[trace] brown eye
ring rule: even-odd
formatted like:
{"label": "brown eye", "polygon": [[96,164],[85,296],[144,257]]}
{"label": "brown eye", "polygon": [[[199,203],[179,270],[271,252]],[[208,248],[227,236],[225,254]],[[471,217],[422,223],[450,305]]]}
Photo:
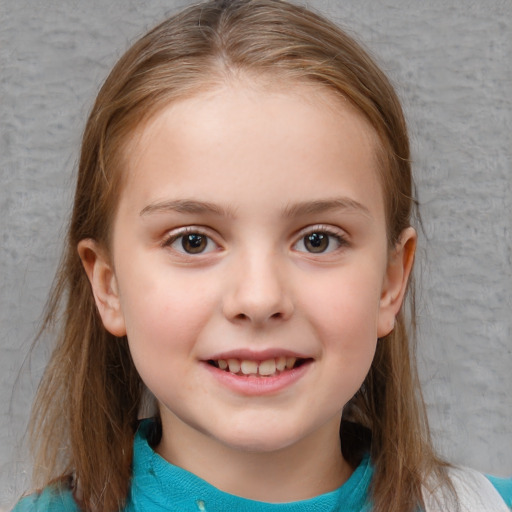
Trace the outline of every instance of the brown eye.
{"label": "brown eye", "polygon": [[197,254],[203,252],[206,248],[208,244],[208,238],[204,235],[197,233],[191,233],[181,237],[181,245],[183,249],[186,253],[193,254]]}
{"label": "brown eye", "polygon": [[211,237],[199,231],[185,230],[183,229],[170,235],[161,245],[165,248],[170,248],[173,252],[182,254],[183,255],[203,255],[215,251],[220,248]]}
{"label": "brown eye", "polygon": [[341,232],[336,231],[321,227],[312,227],[312,229],[304,234],[304,229],[301,236],[293,246],[294,250],[301,253],[305,253],[313,255],[319,255],[331,253],[350,245]]}
{"label": "brown eye", "polygon": [[321,253],[326,251],[329,246],[329,235],[325,233],[319,232],[315,232],[307,235],[303,238],[304,246],[307,251],[313,253]]}

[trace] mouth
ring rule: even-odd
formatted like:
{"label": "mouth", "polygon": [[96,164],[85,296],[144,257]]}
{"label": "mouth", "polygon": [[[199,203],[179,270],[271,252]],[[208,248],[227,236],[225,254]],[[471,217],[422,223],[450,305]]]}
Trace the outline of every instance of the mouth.
{"label": "mouth", "polygon": [[276,376],[280,374],[298,368],[313,359],[307,358],[288,357],[280,356],[282,357],[272,358],[261,361],[245,359],[237,359],[233,358],[213,360],[208,360],[207,363],[212,366],[227,373],[239,376],[256,376],[264,378]]}

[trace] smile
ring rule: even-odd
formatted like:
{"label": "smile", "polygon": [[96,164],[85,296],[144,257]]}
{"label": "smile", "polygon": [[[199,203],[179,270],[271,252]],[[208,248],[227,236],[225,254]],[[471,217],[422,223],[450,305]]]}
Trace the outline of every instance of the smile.
{"label": "smile", "polygon": [[266,377],[270,377],[278,375],[283,372],[297,368],[308,360],[300,358],[280,356],[282,357],[272,358],[261,361],[231,358],[227,359],[209,360],[208,364],[228,373],[241,376],[245,375]]}

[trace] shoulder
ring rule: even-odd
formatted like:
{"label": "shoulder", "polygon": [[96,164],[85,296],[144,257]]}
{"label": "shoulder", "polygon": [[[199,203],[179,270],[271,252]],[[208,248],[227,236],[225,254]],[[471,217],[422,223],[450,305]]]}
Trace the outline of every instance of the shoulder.
{"label": "shoulder", "polygon": [[64,486],[52,486],[47,487],[41,491],[29,495],[22,498],[14,508],[12,512],[45,512],[49,511],[56,512],[79,512],[79,508],[74,499],[71,490]]}
{"label": "shoulder", "polygon": [[508,478],[503,478],[495,477],[490,475],[486,475],[487,479],[489,480],[500,495],[507,505],[512,511],[512,476]]}
{"label": "shoulder", "polygon": [[512,479],[497,479],[493,477],[487,477],[477,471],[468,468],[452,467],[447,470],[455,495],[443,485],[437,485],[435,480],[429,482],[429,491],[424,489],[424,496],[425,512],[442,512],[453,509],[458,502],[457,510],[464,512],[510,512],[512,488]]}
{"label": "shoulder", "polygon": [[[463,510],[474,511],[505,512],[509,512],[510,501],[511,481],[505,486],[506,478],[498,488],[492,480],[481,473],[472,469],[471,468],[452,468],[449,472],[452,481],[457,492],[458,498]],[[507,494],[509,499],[506,502]],[[508,493],[506,492],[508,487]]]}

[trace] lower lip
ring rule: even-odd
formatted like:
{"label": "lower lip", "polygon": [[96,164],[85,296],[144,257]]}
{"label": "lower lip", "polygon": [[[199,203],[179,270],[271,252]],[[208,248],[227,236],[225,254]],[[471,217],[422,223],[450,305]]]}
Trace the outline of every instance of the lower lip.
{"label": "lower lip", "polygon": [[302,378],[308,371],[311,367],[312,361],[306,361],[300,366],[291,370],[287,370],[273,376],[237,375],[215,367],[207,363],[203,363],[206,368],[214,378],[224,386],[240,394],[248,396],[261,396],[275,394],[292,385]]}

